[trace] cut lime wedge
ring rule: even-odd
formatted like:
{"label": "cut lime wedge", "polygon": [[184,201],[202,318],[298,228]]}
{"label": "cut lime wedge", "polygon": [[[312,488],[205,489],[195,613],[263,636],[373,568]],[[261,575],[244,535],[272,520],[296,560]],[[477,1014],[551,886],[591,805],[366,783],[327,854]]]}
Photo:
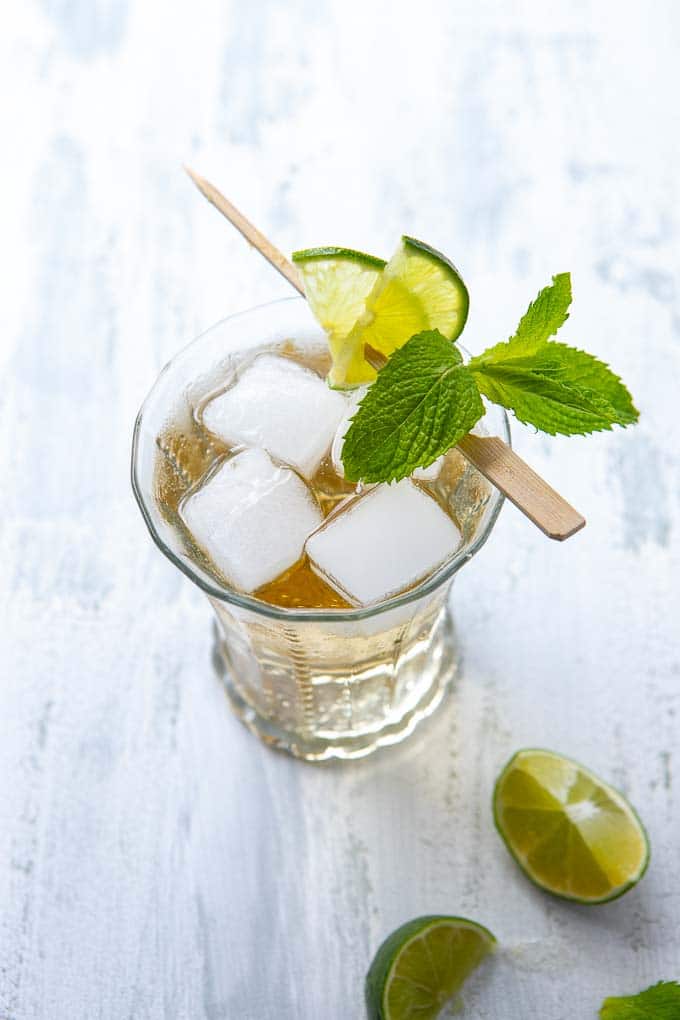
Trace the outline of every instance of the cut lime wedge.
{"label": "cut lime wedge", "polygon": [[469,300],[467,289],[453,264],[443,255],[427,245],[410,237],[403,237],[400,245],[366,298],[364,311],[343,343],[337,346],[331,377],[336,385],[356,385],[374,380],[376,372],[364,359],[364,344],[369,344],[387,357],[417,333],[429,329],[438,329],[447,339],[454,340],[459,336],[467,319]]}
{"label": "cut lime wedge", "polygon": [[349,249],[336,247],[321,247],[295,252],[292,257],[302,276],[307,299],[315,316],[328,335],[330,351],[335,363],[344,341],[365,309],[365,301],[379,279],[386,264],[384,260]]}
{"label": "cut lime wedge", "polygon": [[622,895],[639,881],[648,866],[649,846],[645,831],[633,808],[623,796],[576,762],[549,751],[528,749],[517,752],[498,778],[494,791],[493,808],[496,827],[520,867],[537,886],[560,897],[586,904],[604,903]]}
{"label": "cut lime wedge", "polygon": [[406,923],[392,933],[377,951],[366,978],[366,1003],[370,1020],[434,1020],[445,1006],[459,991],[466,978],[495,947],[495,937],[485,928],[465,918],[442,916],[423,916]]}
{"label": "cut lime wedge", "polygon": [[414,334],[427,329],[438,329],[447,339],[456,340],[465,325],[469,303],[468,292],[457,270],[446,257],[424,243],[405,236],[389,264],[378,258],[345,248],[331,247],[309,249],[293,253],[293,260],[302,274],[306,295],[315,316],[328,334],[333,363],[329,377],[332,386],[353,387],[373,380],[377,372],[364,360],[364,344],[368,343],[387,356],[400,347]]}

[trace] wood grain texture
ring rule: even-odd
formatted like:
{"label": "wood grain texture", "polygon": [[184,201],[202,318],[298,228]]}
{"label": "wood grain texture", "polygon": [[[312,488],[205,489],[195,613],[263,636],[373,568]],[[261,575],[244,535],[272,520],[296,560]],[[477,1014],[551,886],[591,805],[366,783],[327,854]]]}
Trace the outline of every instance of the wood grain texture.
{"label": "wood grain texture", "polygon": [[[361,1020],[364,969],[382,936],[411,915],[444,910],[477,918],[499,936],[501,952],[466,989],[467,1015],[484,1020],[595,1018],[600,1000],[679,973],[680,864],[678,860],[680,477],[677,383],[680,373],[678,50],[680,17],[672,0],[646,5],[589,0],[570,5],[429,0],[418,8],[313,0],[162,4],[157,0],[34,1],[13,5],[0,36],[3,160],[0,364],[0,673],[0,1019],[5,1020]],[[160,368],[179,347],[225,314],[290,293],[288,285],[196,196],[180,167],[198,166],[286,250],[327,242],[388,255],[402,231],[423,237],[455,258],[473,295],[464,345],[474,352],[509,335],[530,298],[556,271],[572,270],[575,299],[564,339],[596,352],[627,380],[642,412],[638,428],[589,438],[549,439],[515,427],[514,447],[588,516],[588,527],[565,546],[545,541],[508,505],[484,551],[461,572],[452,597],[464,655],[461,683],[445,709],[406,744],[356,764],[310,767],[265,750],[232,717],[210,669],[210,610],[204,598],[152,546],[128,489],[129,444],[134,414]],[[514,749],[541,744],[581,759],[630,795],[651,832],[651,869],[637,889],[610,906],[588,910],[550,900],[524,882],[494,832],[489,808],[493,778]]]}
{"label": "wood grain texture", "polygon": [[548,537],[562,542],[572,536],[585,526],[585,519],[577,511],[502,440],[494,436],[476,436],[469,433],[457,444],[463,455]]}

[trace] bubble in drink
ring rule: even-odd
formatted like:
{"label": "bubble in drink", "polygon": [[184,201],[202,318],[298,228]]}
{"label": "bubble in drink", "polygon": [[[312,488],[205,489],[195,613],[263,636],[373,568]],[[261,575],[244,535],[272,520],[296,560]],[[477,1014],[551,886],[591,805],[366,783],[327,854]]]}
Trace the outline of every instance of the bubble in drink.
{"label": "bubble in drink", "polygon": [[329,449],[337,428],[347,409],[347,399],[339,392],[330,389],[322,378],[290,359],[271,354],[261,354],[242,371],[235,384],[204,406],[202,418],[205,428],[231,446],[259,447],[268,451],[274,458],[295,468],[307,479],[312,477]]}
{"label": "bubble in drink", "polygon": [[395,484],[377,486],[350,502],[346,509],[340,509],[307,541],[306,551],[313,568],[332,586],[356,605],[367,605],[380,601],[409,588],[429,574],[456,552],[462,541],[461,533],[451,518],[430,495],[407,479]]}
{"label": "bubble in drink", "polygon": [[300,559],[306,538],[323,520],[322,514],[311,492],[300,477],[290,469],[276,465],[264,450],[255,448],[236,454],[222,463],[199,488],[191,492],[180,506],[180,516],[197,545],[203,550],[228,582],[236,588],[251,593],[280,575]]}

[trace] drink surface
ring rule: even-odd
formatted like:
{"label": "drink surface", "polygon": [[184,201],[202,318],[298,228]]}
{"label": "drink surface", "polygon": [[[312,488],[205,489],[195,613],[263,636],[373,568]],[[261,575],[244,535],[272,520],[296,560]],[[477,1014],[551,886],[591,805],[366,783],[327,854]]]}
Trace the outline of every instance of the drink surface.
{"label": "drink surface", "polygon": [[[165,518],[177,532],[189,557],[227,588],[243,591],[266,603],[290,609],[350,609],[365,604],[335,579],[343,573],[312,562],[302,542],[299,556],[261,584],[240,583],[235,578],[257,577],[248,560],[268,553],[275,564],[278,544],[291,546],[291,533],[301,526],[306,534],[351,512],[358,522],[345,530],[350,538],[339,559],[363,557],[370,576],[371,556],[381,543],[379,522],[377,539],[365,527],[376,527],[365,511],[379,502],[370,491],[345,480],[337,453],[338,413],[346,419],[354,412],[350,396],[322,389],[331,362],[326,346],[320,343],[303,345],[291,340],[275,346],[262,346],[230,361],[218,383],[192,399],[189,407],[167,422],[156,439],[157,453],[154,477],[155,498]],[[489,484],[453,448],[431,470],[415,473],[411,480],[391,487],[383,500],[386,526],[408,506],[411,517],[403,516],[400,548],[383,551],[392,561],[420,555],[414,548],[425,536],[419,533],[449,529],[463,547],[471,541],[490,496]],[[214,532],[215,522],[205,524],[195,509],[208,490],[217,494],[222,485],[229,496],[222,509],[217,495],[212,514],[242,514],[243,558],[232,571],[218,566],[209,541],[195,536]],[[234,488],[224,467],[229,464],[240,485],[273,485],[277,492],[289,492],[277,514],[265,513],[246,487],[242,499],[254,506],[248,513],[232,502]],[[295,394],[300,386],[300,401],[287,421],[266,397],[283,370],[281,387]],[[385,588],[385,598],[411,589],[438,565],[436,547],[426,550],[427,569],[412,568],[413,577],[399,587]],[[253,455],[253,447],[267,446],[257,431],[261,423],[271,439],[265,465]],[[425,511],[435,515],[426,528],[418,528],[419,495]],[[249,526],[259,539],[249,554]],[[302,512],[307,523],[303,526],[298,515]]]}

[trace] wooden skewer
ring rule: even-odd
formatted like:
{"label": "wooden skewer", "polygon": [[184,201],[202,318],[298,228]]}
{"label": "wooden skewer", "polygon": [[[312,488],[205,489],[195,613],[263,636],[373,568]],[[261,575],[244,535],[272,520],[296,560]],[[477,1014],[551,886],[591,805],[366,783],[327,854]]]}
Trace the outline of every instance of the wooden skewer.
{"label": "wooden skewer", "polygon": [[[497,437],[481,437],[468,434],[458,444],[458,448],[472,465],[494,485],[549,538],[562,541],[570,537],[585,526],[585,519],[503,441]],[[302,281],[294,265],[209,182],[189,168],[184,168],[197,187],[213,206],[229,220],[251,245],[258,250],[297,291],[304,296]],[[366,360],[378,371],[388,361],[383,354],[367,344],[364,349]]]}
{"label": "wooden skewer", "polygon": [[208,181],[187,166],[183,167],[199,190],[218,211],[223,214],[252,246],[270,262],[270,264],[304,297],[304,288],[300,277],[294,265],[231,203]]}
{"label": "wooden skewer", "polygon": [[551,539],[563,541],[582,529],[586,523],[585,518],[577,511],[499,437],[484,437],[468,434],[456,446],[474,467],[489,480],[526,516]]}

